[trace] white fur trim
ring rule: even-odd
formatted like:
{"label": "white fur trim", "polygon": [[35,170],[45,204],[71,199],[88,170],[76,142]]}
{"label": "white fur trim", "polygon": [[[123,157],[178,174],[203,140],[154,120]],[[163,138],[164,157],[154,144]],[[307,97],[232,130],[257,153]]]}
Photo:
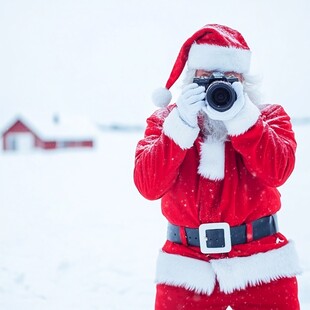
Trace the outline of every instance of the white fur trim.
{"label": "white fur trim", "polygon": [[208,179],[216,181],[216,180],[220,180],[224,179],[225,159],[225,145],[224,141],[215,141],[209,136],[201,145],[200,157],[200,161],[198,169],[198,173],[204,177]]}
{"label": "white fur trim", "polygon": [[192,147],[198,135],[200,130],[198,126],[194,128],[187,125],[179,116],[179,114],[176,108],[174,108],[167,117],[164,122],[163,126],[163,130],[164,134],[171,138],[173,141],[183,149],[188,149]]}
{"label": "white fur trim", "polygon": [[225,72],[230,71],[241,73],[245,73],[249,71],[251,58],[251,50],[240,49],[231,47],[224,47],[215,45],[199,44],[194,43],[191,47],[188,58],[188,67],[191,69],[202,69],[210,71],[213,70]]}
{"label": "white fur trim", "polygon": [[156,284],[164,284],[182,287],[200,293],[204,293],[210,295],[213,291],[215,284],[215,278],[219,282],[220,290],[226,293],[230,293],[236,290],[244,289],[248,286],[254,286],[263,283],[268,283],[274,280],[287,277],[293,277],[301,273],[301,269],[299,265],[294,243],[291,242],[280,248],[263,253],[255,254],[248,257],[241,257],[211,260],[209,263],[204,261],[173,254],[169,254],[164,252],[160,252],[157,263],[156,276]]}
{"label": "white fur trim", "polygon": [[286,277],[292,277],[301,273],[297,255],[293,242],[291,242],[279,249],[268,251],[270,252],[256,254],[248,257],[239,257],[228,259],[212,260],[211,263],[214,270],[217,276],[221,292],[230,293],[236,290],[244,289],[248,286],[253,286],[264,283],[268,283],[274,280]]}
{"label": "white fur trim", "polygon": [[233,118],[229,120],[224,121],[224,123],[227,129],[229,135],[236,136],[242,134],[252,127],[257,121],[260,115],[260,111],[259,108],[250,101],[246,95],[246,102],[244,106],[238,114]]}
{"label": "white fur trim", "polygon": [[172,95],[169,89],[161,87],[155,90],[152,95],[152,100],[154,104],[155,105],[159,107],[166,107],[170,102],[172,98]]}
{"label": "white fur trim", "polygon": [[156,277],[155,282],[158,284],[166,284],[174,286],[183,287],[189,290],[193,290],[197,292],[210,295],[214,289],[216,280],[214,271],[212,269],[211,264],[203,261],[190,258],[183,256],[178,255],[168,254],[164,252],[160,252],[157,260]]}

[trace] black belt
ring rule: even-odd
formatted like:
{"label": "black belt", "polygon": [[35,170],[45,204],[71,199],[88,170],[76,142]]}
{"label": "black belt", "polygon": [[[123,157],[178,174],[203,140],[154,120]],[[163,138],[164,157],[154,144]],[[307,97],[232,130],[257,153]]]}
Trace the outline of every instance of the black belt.
{"label": "black belt", "polygon": [[[278,231],[277,219],[276,214],[269,216],[263,217],[248,224],[242,224],[244,225],[229,227],[228,223],[217,223],[203,224],[198,228],[184,228],[183,230],[186,241],[185,243],[190,246],[200,246],[202,253],[222,253],[229,252],[232,245],[243,244],[253,240],[257,240],[274,234]],[[168,223],[167,239],[172,242],[182,244],[182,236],[181,227]]]}

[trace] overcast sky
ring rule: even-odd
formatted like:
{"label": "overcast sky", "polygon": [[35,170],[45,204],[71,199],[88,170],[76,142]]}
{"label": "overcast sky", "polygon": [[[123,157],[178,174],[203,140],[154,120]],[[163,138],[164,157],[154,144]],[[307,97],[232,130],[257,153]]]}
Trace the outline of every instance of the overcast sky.
{"label": "overcast sky", "polygon": [[[308,0],[237,0],[233,1],[183,0],[126,0],[0,0],[0,126],[18,113],[39,116],[48,116],[56,113],[70,115],[82,115],[100,122],[117,122],[144,123],[144,119],[155,109],[151,101],[151,92],[158,87],[164,86],[180,48],[184,41],[206,23],[216,23],[225,24],[238,30],[243,34],[254,54],[253,61],[255,70],[264,75],[264,90],[269,101],[283,104],[292,116],[310,116],[309,99],[309,65],[310,45],[309,40],[310,24],[309,19],[310,5]],[[176,97],[179,89],[174,86],[173,91]]]}

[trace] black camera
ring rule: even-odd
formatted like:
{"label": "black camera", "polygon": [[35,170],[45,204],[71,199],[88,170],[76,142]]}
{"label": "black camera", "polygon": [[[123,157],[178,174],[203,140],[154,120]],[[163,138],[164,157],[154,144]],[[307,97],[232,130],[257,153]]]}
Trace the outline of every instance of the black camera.
{"label": "black camera", "polygon": [[229,110],[233,105],[237,98],[237,96],[234,90],[231,85],[233,83],[239,81],[235,76],[226,77],[223,73],[219,72],[213,72],[210,77],[204,77],[194,78],[193,82],[198,84],[200,86],[204,86],[206,90],[206,100],[211,107],[215,110],[222,112]]}

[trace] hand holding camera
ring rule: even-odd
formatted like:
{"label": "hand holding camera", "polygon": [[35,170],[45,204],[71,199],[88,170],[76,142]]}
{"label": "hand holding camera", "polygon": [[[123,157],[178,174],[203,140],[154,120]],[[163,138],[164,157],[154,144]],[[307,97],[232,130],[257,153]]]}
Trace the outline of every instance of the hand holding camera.
{"label": "hand holding camera", "polygon": [[199,85],[204,86],[206,91],[205,104],[202,109],[211,119],[224,121],[231,119],[236,116],[239,111],[243,108],[245,102],[244,97],[243,90],[243,86],[235,76],[227,77],[222,73],[218,72],[214,72],[210,77],[204,78],[194,78],[193,81]]}
{"label": "hand holding camera", "polygon": [[182,120],[185,123],[189,126],[194,128],[197,127],[197,114],[202,108],[205,104],[205,99],[204,101],[206,95],[205,91],[205,87],[199,85],[195,83],[191,83],[184,88],[179,98],[176,103],[179,114],[179,116]]}

